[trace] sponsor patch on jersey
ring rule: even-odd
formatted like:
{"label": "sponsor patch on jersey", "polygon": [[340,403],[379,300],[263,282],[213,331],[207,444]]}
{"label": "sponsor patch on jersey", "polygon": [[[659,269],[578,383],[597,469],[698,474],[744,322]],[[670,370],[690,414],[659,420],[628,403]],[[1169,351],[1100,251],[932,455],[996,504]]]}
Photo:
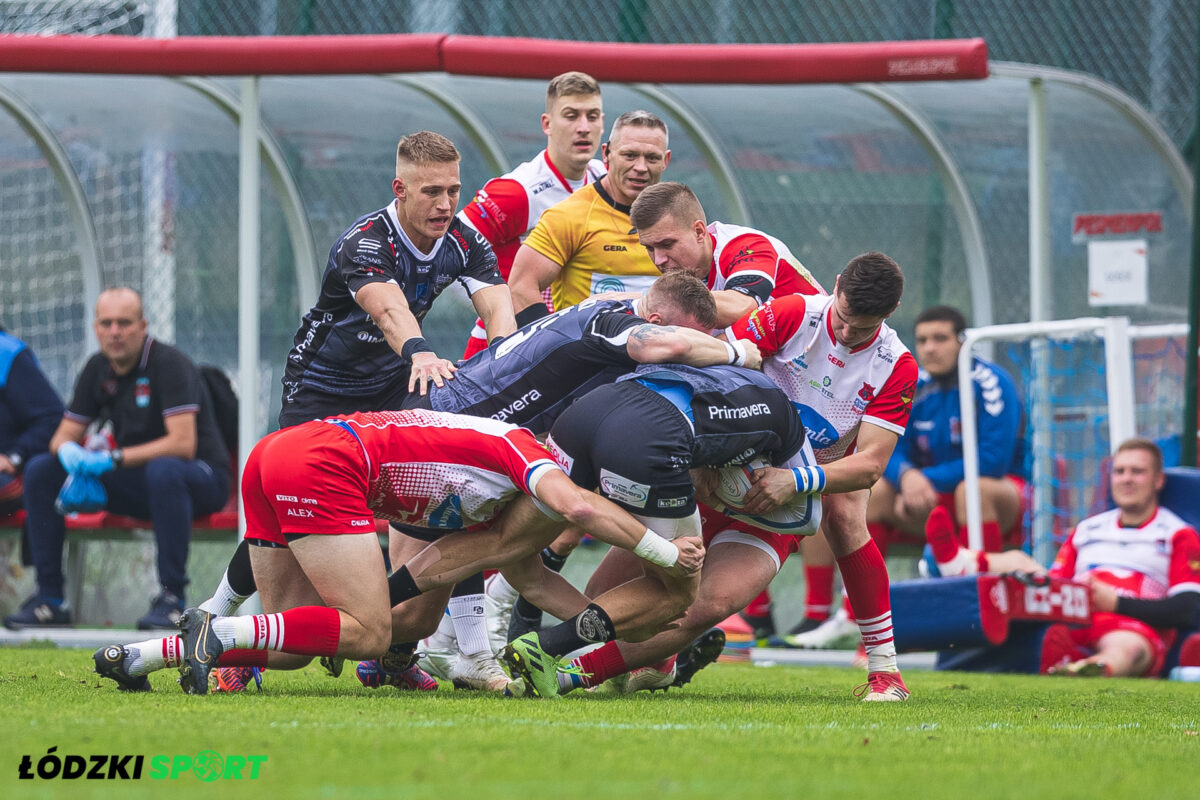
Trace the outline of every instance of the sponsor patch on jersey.
{"label": "sponsor patch on jersey", "polygon": [[820,450],[835,444],[839,437],[837,429],[819,413],[808,405],[792,402],[795,407],[806,430],[806,434],[814,449]]}
{"label": "sponsor patch on jersey", "polygon": [[612,499],[637,508],[644,508],[648,500],[651,486],[642,484],[602,468],[600,474],[600,486],[604,494]]}
{"label": "sponsor patch on jersey", "polygon": [[729,268],[734,269],[742,263],[754,259],[755,251],[751,248],[743,248],[729,261]]}
{"label": "sponsor patch on jersey", "polygon": [[688,497],[681,497],[679,498],[671,498],[659,499],[656,504],[658,508],[666,509],[686,507],[688,501]]}
{"label": "sponsor patch on jersey", "polygon": [[547,436],[544,446],[554,460],[557,465],[570,475],[573,467],[574,459],[562,450],[553,439],[553,436]]}
{"label": "sponsor patch on jersey", "polygon": [[625,283],[617,277],[605,277],[600,279],[595,280],[593,287],[593,293],[597,294],[605,292],[622,292],[627,290]]}
{"label": "sponsor patch on jersey", "polygon": [[463,521],[461,501],[457,495],[451,494],[429,513],[429,525],[434,528],[451,529],[458,529],[463,527]]}

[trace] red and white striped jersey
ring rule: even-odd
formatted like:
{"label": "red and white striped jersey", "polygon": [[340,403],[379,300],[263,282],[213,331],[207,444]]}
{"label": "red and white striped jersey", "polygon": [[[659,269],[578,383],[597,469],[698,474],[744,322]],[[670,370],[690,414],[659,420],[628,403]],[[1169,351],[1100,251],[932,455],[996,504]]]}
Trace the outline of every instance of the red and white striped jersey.
{"label": "red and white striped jersey", "polygon": [[797,408],[819,463],[829,463],[852,451],[862,421],[902,434],[909,418],[918,371],[915,359],[885,322],[872,339],[851,349],[836,342],[829,318],[834,296],[807,296],[798,294],[775,298],[741,318],[725,331],[728,336],[754,342],[764,354],[763,372],[781,387]]}
{"label": "red and white striped jersey", "polygon": [[1112,586],[1120,595],[1144,599],[1160,599],[1183,591],[1200,592],[1200,536],[1172,511],[1160,506],[1153,517],[1137,528],[1121,527],[1120,510],[1114,509],[1088,518],[1079,523],[1060,549],[1050,572],[1052,576],[1078,580],[1092,576]]}
{"label": "red and white striped jersey", "polygon": [[[790,251],[782,241],[761,231],[746,227],[714,221],[707,226],[714,249],[713,267],[708,275],[708,289],[716,291],[744,284],[762,303],[769,297],[777,297],[789,294],[824,295],[825,291],[818,281]],[[759,289],[758,283],[765,284]]]}
{"label": "red and white striped jersey", "polygon": [[517,251],[523,239],[536,224],[547,209],[569,196],[573,191],[601,178],[606,172],[602,161],[594,159],[589,162],[582,181],[570,182],[552,164],[547,151],[543,150],[535,157],[501,176],[488,181],[457,215],[488,240],[496,254],[501,275],[507,280]]}
{"label": "red and white striped jersey", "polygon": [[538,482],[548,471],[559,469],[530,431],[496,420],[420,410],[360,413],[325,420],[331,424],[344,424],[360,439],[366,459],[366,503],[376,516],[404,524],[443,529],[465,528],[491,520],[519,491],[533,496]]}

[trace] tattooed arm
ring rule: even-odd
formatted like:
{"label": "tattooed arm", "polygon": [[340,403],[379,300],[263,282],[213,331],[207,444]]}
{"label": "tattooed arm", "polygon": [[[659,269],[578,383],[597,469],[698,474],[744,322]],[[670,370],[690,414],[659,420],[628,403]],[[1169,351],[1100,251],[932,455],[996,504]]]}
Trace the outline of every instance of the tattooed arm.
{"label": "tattooed arm", "polygon": [[[698,367],[734,363],[741,353],[731,350],[733,346],[706,333],[683,327],[657,325],[648,323],[632,329],[627,346],[629,356],[641,363],[679,363]],[[751,342],[740,342],[738,347],[744,347],[746,354],[742,365],[754,369],[761,368],[761,356],[757,347]]]}

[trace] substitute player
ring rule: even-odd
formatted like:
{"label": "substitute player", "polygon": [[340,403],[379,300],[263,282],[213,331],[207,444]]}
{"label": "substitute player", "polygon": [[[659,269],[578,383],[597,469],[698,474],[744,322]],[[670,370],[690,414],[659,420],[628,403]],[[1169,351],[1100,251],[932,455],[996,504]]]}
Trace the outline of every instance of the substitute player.
{"label": "substitute player", "polygon": [[[487,239],[495,252],[500,275],[508,281],[516,254],[523,240],[538,222],[544,212],[576,191],[600,179],[606,171],[602,161],[594,158],[603,132],[604,120],[600,85],[586,73],[572,71],[556,76],[547,85],[545,112],[541,116],[541,128],[547,139],[547,147],[533,158],[501,176],[488,181],[459,213],[459,217]],[[463,355],[465,359],[486,348],[488,339],[482,320],[477,320]]]}
{"label": "substitute player", "polygon": [[[470,571],[536,557],[539,509],[581,526],[604,541],[639,552],[661,568],[685,574],[697,571],[704,555],[698,539],[668,542],[608,501],[573,484],[528,431],[499,422],[421,411],[354,414],[311,422],[271,434],[260,441],[248,459],[243,480],[243,499],[254,568],[266,614],[222,618],[196,608],[186,609],[179,624],[183,636],[99,649],[93,657],[97,671],[127,690],[148,690],[145,673],[167,666],[179,665],[184,692],[206,694],[210,670],[220,665],[298,668],[315,656],[367,657],[385,650],[393,636],[388,584],[375,532],[375,515],[398,523],[444,530],[464,529],[495,520],[496,534],[452,534],[418,560],[422,568],[401,567],[390,579],[410,596],[450,584]],[[558,578],[559,613],[578,612],[587,600]]]}

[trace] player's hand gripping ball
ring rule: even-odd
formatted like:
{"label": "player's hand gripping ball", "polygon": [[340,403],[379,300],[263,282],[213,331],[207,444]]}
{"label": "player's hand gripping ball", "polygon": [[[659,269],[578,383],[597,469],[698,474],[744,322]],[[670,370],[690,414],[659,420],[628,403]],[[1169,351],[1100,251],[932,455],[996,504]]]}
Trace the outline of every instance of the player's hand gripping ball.
{"label": "player's hand gripping ball", "polygon": [[725,506],[739,510],[744,507],[745,497],[752,485],[751,475],[754,470],[770,466],[769,462],[761,458],[755,458],[746,464],[726,467],[717,470],[717,479],[715,491],[717,496]]}

